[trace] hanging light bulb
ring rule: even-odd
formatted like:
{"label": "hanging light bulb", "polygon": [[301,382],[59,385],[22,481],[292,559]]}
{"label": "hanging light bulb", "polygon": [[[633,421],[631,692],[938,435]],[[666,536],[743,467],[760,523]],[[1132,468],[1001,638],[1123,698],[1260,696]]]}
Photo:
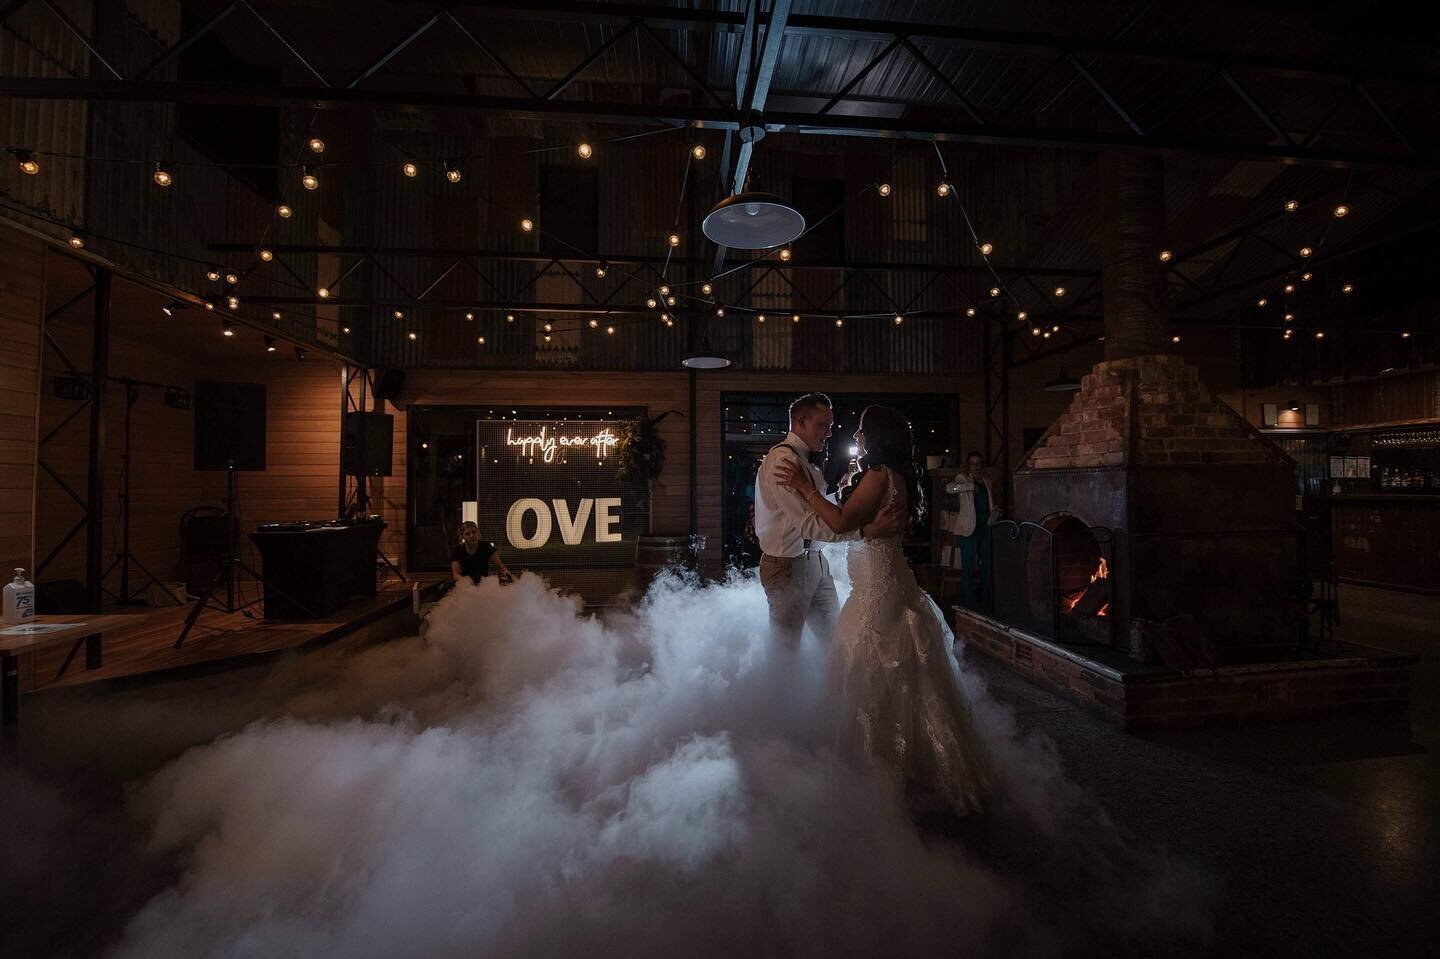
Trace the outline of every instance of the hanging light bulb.
{"label": "hanging light bulb", "polygon": [[278,351],[277,342],[273,336],[267,335],[263,337],[266,351],[272,353]]}
{"label": "hanging light bulb", "polygon": [[1323,339],[1325,336],[1325,332],[1322,330],[1317,330],[1315,333],[1315,339]]}
{"label": "hanging light bulb", "polygon": [[661,296],[667,296],[670,292],[670,286],[661,284],[658,291]]}
{"label": "hanging light bulb", "polygon": [[1310,282],[1313,278],[1313,274],[1309,272],[1306,272],[1301,275],[1302,282]]}
{"label": "hanging light bulb", "polygon": [[670,247],[674,248],[680,246],[680,237],[677,233],[672,233],[667,237],[667,241]]}
{"label": "hanging light bulb", "polygon": [[787,247],[783,247],[779,252],[779,260],[788,262],[792,256],[792,251]]}
{"label": "hanging light bulb", "polygon": [[892,190],[890,183],[880,183],[877,188],[878,194],[882,197],[890,197]]}
{"label": "hanging light bulb", "polygon": [[994,248],[992,243],[984,242],[979,245],[978,249],[982,256],[990,256]]}
{"label": "hanging light bulb", "polygon": [[230,272],[225,275],[225,280],[227,284],[232,285],[238,284],[239,278],[237,274]]}
{"label": "hanging light bulb", "polygon": [[1409,330],[1401,332],[1401,339],[1408,339],[1412,336]]}
{"label": "hanging light bulb", "polygon": [[1286,212],[1292,213],[1298,211],[1299,204],[1297,200],[1291,199],[1284,204],[1284,208]]}
{"label": "hanging light bulb", "polygon": [[587,142],[580,142],[577,147],[577,152],[581,159],[590,159],[593,154],[593,147]]}
{"label": "hanging light bulb", "polygon": [[453,164],[447,161],[444,165],[446,179],[452,184],[460,182],[463,175],[461,167],[457,163]]}
{"label": "hanging light bulb", "polygon": [[1001,293],[1000,287],[992,287],[989,292],[989,293],[992,298],[999,297]]}
{"label": "hanging light bulb", "polygon": [[1050,331],[1046,331],[1042,333],[1042,338],[1046,339],[1051,338],[1052,332]]}
{"label": "hanging light bulb", "polygon": [[893,320],[894,324],[898,326],[903,324],[904,320],[903,314],[898,314],[898,313],[894,315]]}
{"label": "hanging light bulb", "polygon": [[1347,283],[1342,286],[1342,293],[1347,294],[1353,293],[1355,288],[1353,284]]}
{"label": "hanging light bulb", "polygon": [[703,145],[697,144],[691,148],[691,154],[695,160],[703,160],[706,155],[706,149]]}
{"label": "hanging light bulb", "polygon": [[408,178],[415,178],[418,174],[418,166],[412,161],[407,160],[402,165],[402,174]]}
{"label": "hanging light bulb", "polygon": [[473,321],[475,317],[473,312],[467,311],[464,315],[465,321]]}
{"label": "hanging light bulb", "polygon": [[668,313],[661,313],[660,316],[660,320],[665,324],[669,325],[671,321]]}
{"label": "hanging light bulb", "polygon": [[33,152],[25,149],[17,149],[12,151],[17,161],[18,166],[23,173],[32,176],[38,174],[40,169],[40,165]]}
{"label": "hanging light bulb", "polygon": [[1041,336],[1044,331],[1040,327],[1036,326],[1031,328],[1031,336]]}
{"label": "hanging light bulb", "polygon": [[723,307],[717,307],[716,312],[716,317],[722,317],[725,315],[725,311]]}
{"label": "hanging light bulb", "polygon": [[971,318],[975,317],[977,312],[974,307],[968,307],[965,312],[966,316]]}
{"label": "hanging light bulb", "polygon": [[1051,331],[1057,334],[1060,330],[1060,327],[1057,323],[1051,327]]}
{"label": "hanging light bulb", "polygon": [[513,323],[515,319],[514,314],[506,314],[506,319],[507,323]]}
{"label": "hanging light bulb", "polygon": [[279,321],[282,319],[282,315],[280,311],[272,311],[272,319],[275,321]]}
{"label": "hanging light bulb", "polygon": [[71,247],[75,249],[82,249],[85,245],[83,238],[76,233],[69,238],[68,242]]}
{"label": "hanging light bulb", "polygon": [[324,299],[329,298],[331,294],[329,289],[325,287],[320,287],[317,292],[320,299]]}
{"label": "hanging light bulb", "polygon": [[318,189],[319,185],[319,179],[314,167],[310,165],[305,165],[302,169],[302,186],[307,190],[313,191]]}
{"label": "hanging light bulb", "polygon": [[1284,292],[1287,294],[1293,294],[1296,289],[1295,285],[1292,283],[1287,283],[1284,287]]}
{"label": "hanging light bulb", "polygon": [[1309,246],[1300,247],[1299,254],[1302,258],[1307,258],[1312,255],[1313,251]]}
{"label": "hanging light bulb", "polygon": [[479,345],[484,345],[486,341],[484,336],[481,335],[476,338]]}
{"label": "hanging light bulb", "polygon": [[163,161],[156,163],[152,176],[153,181],[159,186],[167,187],[173,184],[173,176],[169,170],[167,165]]}
{"label": "hanging light bulb", "polygon": [[615,329],[613,325],[606,327],[606,331],[607,335],[612,335],[615,333]]}
{"label": "hanging light bulb", "polygon": [[608,264],[603,262],[596,266],[594,271],[597,278],[603,278],[606,276],[608,269]]}
{"label": "hanging light bulb", "polygon": [[844,317],[837,317],[835,321],[836,328],[843,327],[844,323]]}
{"label": "hanging light bulb", "polygon": [[677,303],[677,299],[674,295],[666,297],[666,302],[667,306],[674,307]]}
{"label": "hanging light bulb", "polygon": [[598,320],[592,318],[589,321],[589,326],[592,330],[599,327]]}
{"label": "hanging light bulb", "polygon": [[1337,218],[1342,218],[1348,215],[1350,208],[1343,203],[1336,206],[1333,210],[1333,215]]}
{"label": "hanging light bulb", "polygon": [[546,322],[543,326],[544,331],[548,333],[553,331],[552,323]]}
{"label": "hanging light bulb", "polygon": [[213,283],[219,281],[221,275],[218,270],[212,270],[214,269],[206,271],[206,278]]}
{"label": "hanging light bulb", "polygon": [[232,337],[235,335],[235,331],[233,322],[227,319],[222,319],[222,335],[228,337]]}
{"label": "hanging light bulb", "polygon": [[265,262],[269,262],[273,260],[274,256],[273,251],[267,248],[261,248],[258,255],[260,259]]}
{"label": "hanging light bulb", "polygon": [[1054,297],[1060,298],[1066,295],[1066,288],[1063,286],[1057,286],[1054,290]]}
{"label": "hanging light bulb", "polygon": [[400,309],[395,309],[392,314],[393,318],[397,320],[404,320],[404,312]]}
{"label": "hanging light bulb", "polygon": [[757,322],[763,324],[766,320],[766,315],[762,313],[757,315]]}
{"label": "hanging light bulb", "polygon": [[215,308],[214,303],[208,300],[204,300],[202,303],[204,309],[208,311],[213,311]]}
{"label": "hanging light bulb", "polygon": [[707,296],[711,295],[713,291],[712,283],[706,282],[701,285],[701,291],[703,295]]}
{"label": "hanging light bulb", "polygon": [[936,191],[938,196],[943,198],[949,196],[951,192],[951,185],[946,181],[942,181],[936,186]]}
{"label": "hanging light bulb", "polygon": [[792,315],[791,319],[793,324],[798,324],[801,318],[798,313]]}
{"label": "hanging light bulb", "polygon": [[316,154],[322,154],[325,150],[325,143],[321,137],[314,136],[309,139],[307,144],[310,150]]}
{"label": "hanging light bulb", "polygon": [[520,222],[520,227],[523,232],[531,232],[534,228],[534,224],[533,220],[527,217],[522,219]]}
{"label": "hanging light bulb", "polygon": [[1268,300],[1269,299],[1262,297],[1257,300],[1257,307],[1262,308],[1268,305]]}
{"label": "hanging light bulb", "polygon": [[407,337],[410,341],[414,341],[418,339],[418,333],[412,330],[407,333]]}
{"label": "hanging light bulb", "polygon": [[1017,319],[1022,322],[1026,321],[1028,318],[1028,313],[1022,310],[1017,313]]}
{"label": "hanging light bulb", "polygon": [[552,338],[550,334],[547,333],[543,335],[543,341],[547,343],[551,342]]}
{"label": "hanging light bulb", "polygon": [[290,219],[293,215],[293,211],[291,207],[283,203],[282,203],[277,206],[277,214],[284,219]]}
{"label": "hanging light bulb", "polygon": [[1284,314],[1283,320],[1288,323],[1294,321],[1296,315],[1288,312]]}
{"label": "hanging light bulb", "polygon": [[228,307],[232,310],[238,309],[240,305],[240,299],[236,296],[232,295],[227,298]]}
{"label": "hanging light bulb", "polygon": [[646,301],[646,306],[652,310],[658,306],[658,300],[654,297],[649,297]]}
{"label": "hanging light bulb", "polygon": [[1162,249],[1159,253],[1159,260],[1162,262],[1170,262],[1173,258],[1173,251],[1169,249]]}

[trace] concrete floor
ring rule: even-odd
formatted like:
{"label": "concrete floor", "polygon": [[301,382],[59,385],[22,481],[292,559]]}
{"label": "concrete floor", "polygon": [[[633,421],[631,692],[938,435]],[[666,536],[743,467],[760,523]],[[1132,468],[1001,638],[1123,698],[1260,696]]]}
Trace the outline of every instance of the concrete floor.
{"label": "concrete floor", "polygon": [[[1440,955],[1440,598],[1345,587],[1341,638],[1420,654],[1424,658],[1413,674],[1411,728],[1347,721],[1145,735],[1122,734],[1076,706],[975,657],[996,696],[1014,709],[1019,727],[1052,740],[1067,773],[1118,824],[1126,842],[1197,865],[1216,882],[1204,908],[1213,931],[1201,941],[1153,942],[1143,934],[1116,937],[1112,919],[1069,939],[1057,951],[1069,955],[1343,956]],[[26,700],[22,748],[0,759],[0,837],[8,862],[45,862],[44,872],[0,877],[0,956],[94,955],[133,911],[171,877],[126,872],[127,853],[143,841],[117,812],[126,785],[196,743],[240,727],[287,694],[262,665],[148,683],[47,692]],[[954,829],[927,827],[934,842],[964,842],[995,868],[1045,874],[1043,853],[988,838],[983,819]],[[1067,890],[1062,870],[1035,885],[1030,902],[1059,925],[1085,926],[1085,910],[1126,908]],[[26,847],[55,841],[54,860]],[[207,703],[204,716],[189,711],[195,701]],[[94,881],[76,884],[81,870]]]}

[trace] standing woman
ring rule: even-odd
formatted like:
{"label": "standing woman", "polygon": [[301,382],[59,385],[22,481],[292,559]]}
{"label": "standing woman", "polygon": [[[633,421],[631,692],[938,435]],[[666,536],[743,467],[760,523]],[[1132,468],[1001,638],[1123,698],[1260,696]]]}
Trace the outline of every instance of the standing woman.
{"label": "standing woman", "polygon": [[[946,492],[958,496],[958,510],[954,512],[951,531],[957,538],[961,555],[963,603],[969,609],[987,609],[991,606],[993,585],[991,527],[1002,517],[980,452],[972,451],[967,456],[967,471],[946,486]],[[979,605],[976,601],[975,581],[979,577]]]}
{"label": "standing woman", "polygon": [[491,561],[495,562],[505,580],[514,578],[498,555],[498,550],[492,542],[481,542],[477,523],[466,521],[461,524],[459,544],[451,554],[452,579],[457,584],[464,576],[476,583],[488,575]]}

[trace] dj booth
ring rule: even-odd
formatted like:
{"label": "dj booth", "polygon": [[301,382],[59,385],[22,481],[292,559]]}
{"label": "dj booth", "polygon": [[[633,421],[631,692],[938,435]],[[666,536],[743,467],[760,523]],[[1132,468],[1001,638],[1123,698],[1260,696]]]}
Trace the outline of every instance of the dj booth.
{"label": "dj booth", "polygon": [[348,522],[283,523],[263,525],[249,534],[262,558],[266,618],[303,618],[328,615],[355,598],[376,596],[376,561],[379,538],[386,525],[382,520]]}

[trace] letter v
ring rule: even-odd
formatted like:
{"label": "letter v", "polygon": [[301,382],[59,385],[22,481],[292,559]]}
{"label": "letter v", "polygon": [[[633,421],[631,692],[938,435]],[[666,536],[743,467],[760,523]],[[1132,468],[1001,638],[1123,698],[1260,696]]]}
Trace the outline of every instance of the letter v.
{"label": "letter v", "polygon": [[567,545],[576,545],[580,543],[590,516],[593,500],[589,498],[582,498],[579,503],[573,522],[569,514],[567,501],[563,499],[553,499],[552,503],[563,541]]}

